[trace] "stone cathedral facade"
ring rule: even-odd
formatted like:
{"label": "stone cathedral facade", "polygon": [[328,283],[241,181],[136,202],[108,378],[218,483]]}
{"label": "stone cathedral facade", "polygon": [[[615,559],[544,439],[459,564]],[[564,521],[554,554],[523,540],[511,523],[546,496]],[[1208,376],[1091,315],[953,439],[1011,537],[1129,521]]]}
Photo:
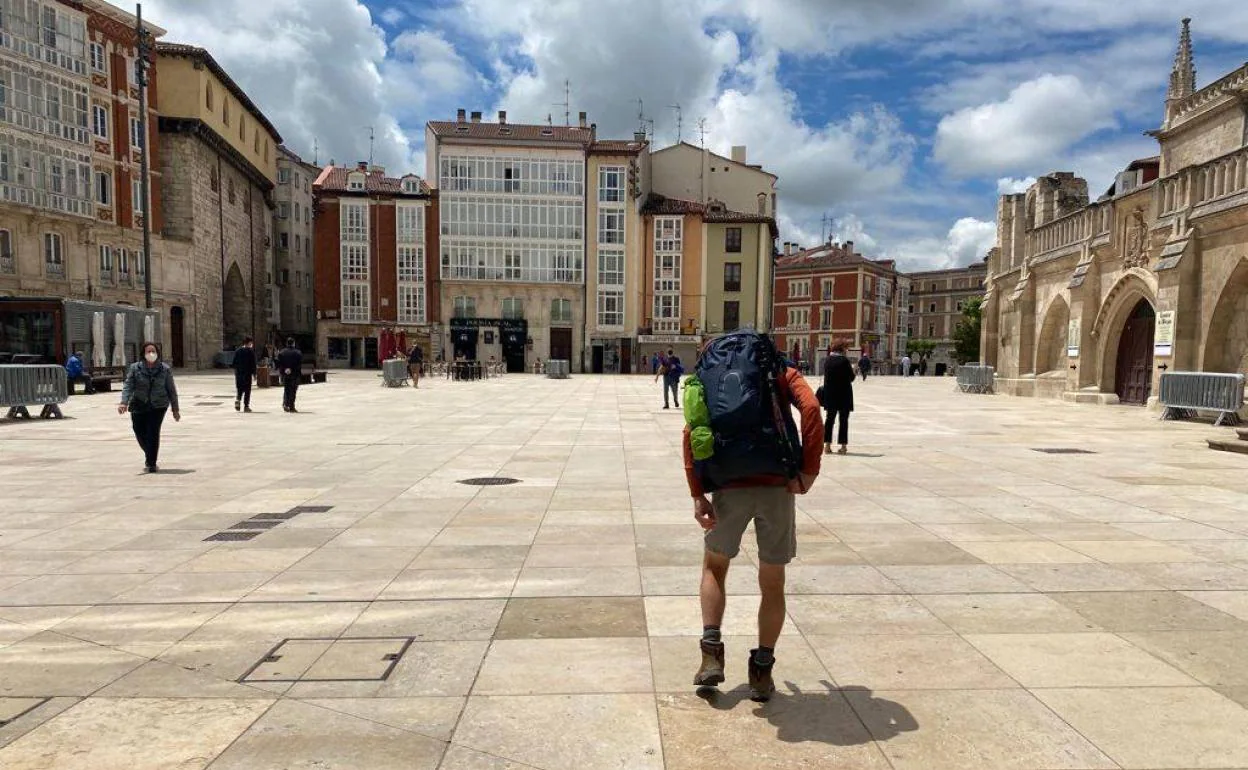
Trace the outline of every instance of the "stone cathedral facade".
{"label": "stone cathedral facade", "polygon": [[983,361],[997,368],[998,390],[1010,394],[1104,403],[1149,403],[1157,395],[1163,371],[1248,372],[1248,64],[1197,90],[1189,19],[1184,19],[1160,128],[1149,133],[1158,141],[1158,155],[1132,161],[1105,194],[1091,200],[1086,181],[1068,172],[1042,176],[1025,193],[1004,195],[998,204],[998,241],[990,253],[982,346]]}

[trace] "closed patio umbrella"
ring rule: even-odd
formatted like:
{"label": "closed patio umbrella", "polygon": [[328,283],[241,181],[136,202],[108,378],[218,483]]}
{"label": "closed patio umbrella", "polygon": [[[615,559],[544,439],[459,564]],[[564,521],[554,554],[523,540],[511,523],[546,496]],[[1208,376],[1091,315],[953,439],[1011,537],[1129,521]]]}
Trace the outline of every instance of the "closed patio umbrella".
{"label": "closed patio umbrella", "polygon": [[93,367],[102,367],[107,366],[109,361],[107,345],[105,338],[105,314],[101,311],[92,313],[91,340],[91,359]]}
{"label": "closed patio umbrella", "polygon": [[119,312],[114,315],[114,332],[112,362],[112,366],[126,366],[125,351],[125,330],[126,326],[124,313]]}

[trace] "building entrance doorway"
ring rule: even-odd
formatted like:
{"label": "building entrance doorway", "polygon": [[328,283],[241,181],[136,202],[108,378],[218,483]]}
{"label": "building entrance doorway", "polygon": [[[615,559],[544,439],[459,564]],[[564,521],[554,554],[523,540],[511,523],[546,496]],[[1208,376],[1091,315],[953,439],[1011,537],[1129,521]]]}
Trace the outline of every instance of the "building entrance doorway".
{"label": "building entrance doorway", "polygon": [[551,328],[550,333],[550,343],[549,360],[562,360],[571,362],[572,358],[572,329],[568,328]]}
{"label": "building entrance doorway", "polygon": [[175,368],[181,368],[185,366],[184,332],[184,309],[180,306],[173,306],[170,310],[170,350],[172,363]]}
{"label": "building entrance doorway", "polygon": [[503,319],[500,325],[500,331],[503,359],[508,373],[523,373],[525,369],[525,363],[527,344],[527,322],[523,320]]}
{"label": "building entrance doorway", "polygon": [[592,349],[592,355],[591,372],[594,374],[602,374],[604,365],[604,349],[602,345],[595,345]]}
{"label": "building entrance doorway", "polygon": [[1125,323],[1119,343],[1116,362],[1115,389],[1121,403],[1141,405],[1146,404],[1151,392],[1151,386],[1155,320],[1155,311],[1147,300],[1141,299],[1136,305]]}

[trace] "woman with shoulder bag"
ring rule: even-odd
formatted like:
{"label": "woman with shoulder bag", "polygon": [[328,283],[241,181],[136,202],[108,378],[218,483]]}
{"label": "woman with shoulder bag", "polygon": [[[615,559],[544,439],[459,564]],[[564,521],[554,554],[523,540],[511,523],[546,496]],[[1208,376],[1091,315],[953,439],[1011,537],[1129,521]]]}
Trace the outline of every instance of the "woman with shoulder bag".
{"label": "woman with shoulder bag", "polygon": [[118,410],[119,415],[130,412],[134,434],[145,455],[145,471],[152,474],[158,471],[157,461],[159,451],[161,427],[167,411],[171,409],[174,421],[180,421],[178,396],[171,368],[160,360],[159,348],[156,343],[148,342],[142,346],[143,359],[128,367]]}
{"label": "woman with shoulder bag", "polygon": [[837,339],[831,346],[823,369],[822,404],[828,413],[824,425],[825,454],[832,454],[832,434],[834,421],[839,421],[837,441],[839,445],[838,454],[847,454],[849,413],[854,410],[853,389],[852,384],[855,379],[855,370],[846,355],[847,342]]}

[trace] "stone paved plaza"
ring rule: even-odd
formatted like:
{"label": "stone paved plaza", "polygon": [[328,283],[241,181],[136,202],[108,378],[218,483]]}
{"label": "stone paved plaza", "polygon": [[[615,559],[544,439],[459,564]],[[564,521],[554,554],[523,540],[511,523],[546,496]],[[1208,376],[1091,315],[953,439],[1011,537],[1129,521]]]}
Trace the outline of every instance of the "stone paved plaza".
{"label": "stone paved plaza", "polygon": [[[858,385],[851,456],[827,458],[815,490],[799,501],[799,557],[789,572],[789,619],[777,653],[778,696],[764,707],[747,700],[744,684],[757,595],[752,547],[733,568],[727,620],[728,680],[718,698],[699,698],[689,684],[697,664],[699,531],[693,522],[679,457],[680,412],[663,410],[651,379],[580,376],[562,382],[521,375],[477,383],[428,382],[419,391],[383,389],[373,373],[341,373],[300,391],[301,415],[282,414],[279,390],[257,390],[257,414],[234,413],[229,376],[182,376],[183,422],[166,422],[162,475],[142,475],[142,458],[111,395],[73,398],[64,421],[0,425],[0,762],[5,770],[357,768],[390,769],[894,768],[900,770],[1248,767],[1248,458],[1208,451],[1203,441],[1225,429],[1160,421],[1144,410],[956,394],[951,380],[879,379]],[[458,480],[500,474],[523,480],[513,487],[464,486]],[[208,541],[219,532],[260,531],[248,541]],[[1045,454],[1035,448],[1082,449],[1092,454]]]}

